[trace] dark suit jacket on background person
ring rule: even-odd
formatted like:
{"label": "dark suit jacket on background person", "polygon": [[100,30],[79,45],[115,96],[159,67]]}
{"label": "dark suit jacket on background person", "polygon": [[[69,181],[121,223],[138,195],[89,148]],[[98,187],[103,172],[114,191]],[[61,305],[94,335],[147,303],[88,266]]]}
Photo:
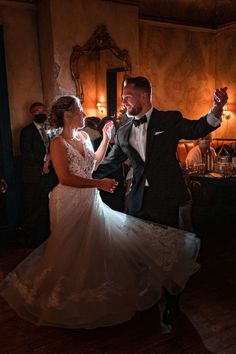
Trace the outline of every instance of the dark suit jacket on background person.
{"label": "dark suit jacket on background person", "polygon": [[[205,116],[197,120],[192,120],[184,119],[179,111],[160,111],[154,108],[149,121],[147,130],[146,147],[146,160],[144,162],[137,151],[129,144],[129,139],[133,122],[132,120],[119,129],[116,136],[116,142],[108,156],[99,167],[95,174],[96,178],[102,178],[119,168],[120,164],[128,158],[131,160],[133,171],[133,180],[128,202],[128,213],[134,216],[173,226],[178,226],[178,210],[180,205],[190,199],[190,196],[183,177],[181,169],[176,157],[176,151],[179,140],[184,139],[191,140],[206,135],[216,129],[208,124]],[[148,194],[144,196],[145,184],[146,178],[148,183]],[[147,207],[149,211],[148,218],[143,211],[143,207]],[[175,215],[171,216],[171,210],[176,210]]]}
{"label": "dark suit jacket on background person", "polygon": [[43,173],[44,160],[46,153],[46,149],[40,133],[34,123],[32,123],[22,129],[20,139],[21,160],[23,191],[23,203],[24,205],[22,219],[22,231],[25,236],[27,242],[34,244],[38,244],[44,240],[49,234],[49,220],[48,195],[49,193],[57,183],[57,178],[51,165],[48,174]]}

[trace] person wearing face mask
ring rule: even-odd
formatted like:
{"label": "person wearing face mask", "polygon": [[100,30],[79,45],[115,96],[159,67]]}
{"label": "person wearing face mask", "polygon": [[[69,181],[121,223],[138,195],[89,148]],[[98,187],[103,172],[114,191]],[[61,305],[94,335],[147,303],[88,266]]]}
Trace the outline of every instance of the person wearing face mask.
{"label": "person wearing face mask", "polygon": [[57,181],[55,173],[50,162],[50,155],[49,151],[50,147],[50,141],[45,129],[45,123],[47,119],[46,109],[44,104],[40,102],[34,102],[29,109],[32,118],[32,122],[22,129],[20,136],[21,166],[21,170],[23,195],[23,207],[21,231],[22,235],[20,242],[24,245],[35,247],[48,237],[49,233],[49,221],[48,198],[48,194],[57,183]]}
{"label": "person wearing face mask", "polygon": [[186,158],[186,167],[187,169],[196,164],[203,163],[204,163],[204,157],[208,148],[210,147],[211,153],[214,159],[216,157],[216,153],[213,147],[210,146],[211,140],[211,134],[208,134],[208,135],[198,140],[198,144],[191,149],[188,153],[187,157]]}

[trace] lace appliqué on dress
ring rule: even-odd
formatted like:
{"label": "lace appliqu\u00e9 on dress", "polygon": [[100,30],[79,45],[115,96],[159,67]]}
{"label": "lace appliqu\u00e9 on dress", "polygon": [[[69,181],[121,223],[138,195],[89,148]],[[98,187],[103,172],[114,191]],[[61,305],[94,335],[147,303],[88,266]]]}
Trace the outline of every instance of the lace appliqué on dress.
{"label": "lace appliqu\u00e9 on dress", "polygon": [[32,305],[35,302],[37,302],[37,294],[48,275],[52,270],[51,268],[47,268],[42,272],[40,276],[39,276],[35,279],[34,284],[27,284],[22,282],[18,277],[16,273],[10,273],[7,279],[8,284],[15,287],[28,304]]}
{"label": "lace appliqu\u00e9 on dress", "polygon": [[[171,231],[167,233],[167,229],[162,228],[152,223],[147,222],[145,223],[139,223],[139,235],[146,235],[139,240],[143,243],[143,249],[150,249],[150,245],[154,252],[156,248],[157,256],[156,261],[163,270],[163,271],[168,272],[172,270],[174,264],[177,259],[178,251],[180,244],[181,238],[175,233],[178,231],[173,229],[173,235],[171,235]],[[137,233],[137,225],[133,225],[129,222],[124,224],[122,228],[126,234],[131,236]]]}
{"label": "lace appliqu\u00e9 on dress", "polygon": [[67,153],[69,161],[69,168],[72,173],[78,176],[85,178],[91,178],[96,163],[95,154],[89,137],[82,142],[85,156],[84,156],[76,149],[70,144],[66,141],[65,141],[67,149]]}
{"label": "lace appliqu\u00e9 on dress", "polygon": [[37,307],[44,309],[45,305],[48,308],[53,308],[59,310],[63,310],[67,304],[72,302],[77,303],[84,301],[88,303],[91,302],[105,302],[108,300],[112,293],[121,296],[125,294],[121,287],[117,285],[112,281],[107,281],[94,288],[83,289],[83,290],[77,292],[73,291],[73,292],[66,295],[63,293],[66,288],[66,277],[62,276],[57,280],[51,291],[51,293],[47,300],[47,304],[44,303],[40,304],[40,293],[39,293],[41,286],[45,280],[50,281],[46,277],[52,272],[52,268],[48,268],[43,271],[41,275],[35,279],[33,283],[29,284],[25,283],[19,279],[15,273],[9,275],[7,280],[9,285],[14,286],[25,301],[27,303],[30,305],[37,303]]}

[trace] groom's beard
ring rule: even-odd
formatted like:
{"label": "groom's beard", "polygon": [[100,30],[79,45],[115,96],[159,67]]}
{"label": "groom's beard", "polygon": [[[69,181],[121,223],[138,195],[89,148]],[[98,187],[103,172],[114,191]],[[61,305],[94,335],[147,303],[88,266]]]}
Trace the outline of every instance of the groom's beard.
{"label": "groom's beard", "polygon": [[128,108],[126,108],[126,113],[128,117],[131,117],[139,115],[142,111],[143,107],[142,108],[141,104],[136,104],[138,105]]}

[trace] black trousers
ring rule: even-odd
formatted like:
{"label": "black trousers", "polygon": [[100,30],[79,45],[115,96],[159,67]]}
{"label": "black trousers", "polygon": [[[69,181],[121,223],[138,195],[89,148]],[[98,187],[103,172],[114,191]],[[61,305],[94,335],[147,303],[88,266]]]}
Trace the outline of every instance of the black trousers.
{"label": "black trousers", "polygon": [[141,219],[155,222],[161,224],[170,226],[178,228],[179,224],[179,206],[173,202],[165,202],[161,204],[153,193],[151,193],[149,188],[145,186],[142,208],[138,213],[134,213],[130,212],[128,213]]}

